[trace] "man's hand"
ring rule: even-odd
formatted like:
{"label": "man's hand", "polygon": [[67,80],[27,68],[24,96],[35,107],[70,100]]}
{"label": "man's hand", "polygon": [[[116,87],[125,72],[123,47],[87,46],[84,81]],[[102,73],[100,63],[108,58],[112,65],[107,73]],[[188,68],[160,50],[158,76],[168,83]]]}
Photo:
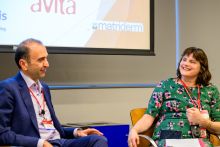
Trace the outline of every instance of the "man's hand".
{"label": "man's hand", "polygon": [[45,140],[43,144],[43,147],[53,147],[53,145],[52,145],[47,141]]}
{"label": "man's hand", "polygon": [[102,133],[96,129],[92,128],[87,128],[89,129],[81,130],[77,130],[77,136],[79,137],[88,136],[86,135],[96,134],[102,136],[103,136],[103,133]]}

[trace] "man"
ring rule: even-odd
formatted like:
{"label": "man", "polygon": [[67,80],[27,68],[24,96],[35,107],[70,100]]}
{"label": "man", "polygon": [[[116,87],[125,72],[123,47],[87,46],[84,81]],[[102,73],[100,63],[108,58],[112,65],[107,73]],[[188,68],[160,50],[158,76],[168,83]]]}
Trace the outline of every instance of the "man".
{"label": "man", "polygon": [[84,130],[78,129],[62,128],[55,114],[51,100],[51,96],[50,91],[47,85],[39,80],[45,76],[46,70],[49,66],[48,59],[47,61],[48,54],[46,48],[39,40],[31,39],[27,39],[20,44],[17,49],[15,55],[15,61],[19,69],[20,70],[16,76],[0,82],[0,145],[9,145],[33,147],[50,147],[54,146],[65,147],[108,147],[106,138],[102,136],[103,134],[97,130],[91,128]]}

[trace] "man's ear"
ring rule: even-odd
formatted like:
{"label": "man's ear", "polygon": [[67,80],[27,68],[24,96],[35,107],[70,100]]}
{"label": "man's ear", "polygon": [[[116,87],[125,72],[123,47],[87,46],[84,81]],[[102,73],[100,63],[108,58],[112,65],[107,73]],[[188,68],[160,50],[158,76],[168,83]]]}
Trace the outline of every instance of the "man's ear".
{"label": "man's ear", "polygon": [[22,70],[27,71],[28,64],[26,60],[24,59],[20,59],[19,62],[19,64]]}

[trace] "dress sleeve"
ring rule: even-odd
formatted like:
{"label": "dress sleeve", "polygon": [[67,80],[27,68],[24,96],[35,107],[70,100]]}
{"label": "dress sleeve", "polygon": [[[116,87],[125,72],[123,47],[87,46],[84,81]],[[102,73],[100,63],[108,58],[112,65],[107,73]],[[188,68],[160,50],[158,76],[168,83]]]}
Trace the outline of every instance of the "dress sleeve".
{"label": "dress sleeve", "polygon": [[220,94],[216,86],[212,86],[210,92],[209,90],[208,94],[212,95],[211,100],[211,107],[210,116],[213,121],[220,121]]}
{"label": "dress sleeve", "polygon": [[156,87],[153,92],[150,98],[147,109],[145,113],[146,114],[148,114],[154,117],[154,118],[158,116],[159,112],[163,102],[163,95],[165,87],[165,85],[164,81],[161,81]]}

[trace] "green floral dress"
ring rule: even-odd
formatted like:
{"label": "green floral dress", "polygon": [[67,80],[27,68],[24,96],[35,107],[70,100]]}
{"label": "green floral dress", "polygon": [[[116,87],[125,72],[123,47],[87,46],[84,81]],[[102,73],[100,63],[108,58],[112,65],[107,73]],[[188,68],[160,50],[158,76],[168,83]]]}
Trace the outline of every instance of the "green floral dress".
{"label": "green floral dress", "polygon": [[[181,138],[193,138],[190,127],[189,123],[186,116],[186,109],[189,108],[194,107],[194,105],[191,101],[187,93],[184,88],[181,84],[177,83],[175,78],[170,78],[170,79],[162,81],[157,85],[153,92],[148,104],[148,108],[145,113],[150,115],[154,117],[159,117],[154,131],[153,138],[159,146],[164,146],[164,140],[160,140],[160,134],[161,130],[170,130],[181,131]],[[207,86],[201,86],[200,91],[201,91],[200,98],[201,106],[203,110],[208,110],[210,117],[212,121],[220,121],[220,95],[218,90],[216,86],[211,84]],[[197,100],[198,91],[198,87],[190,87],[192,94],[193,99]]]}

